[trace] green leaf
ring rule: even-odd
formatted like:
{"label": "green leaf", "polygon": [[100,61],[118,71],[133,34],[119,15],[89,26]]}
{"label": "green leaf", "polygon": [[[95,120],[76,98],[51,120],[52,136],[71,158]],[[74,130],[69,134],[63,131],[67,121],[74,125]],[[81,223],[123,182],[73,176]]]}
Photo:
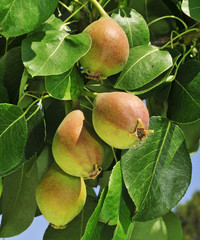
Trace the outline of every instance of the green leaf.
{"label": "green leaf", "polygon": [[101,167],[104,171],[108,169],[113,161],[114,157],[112,147],[111,147],[105,143],[103,143],[104,151],[103,162],[101,166]]}
{"label": "green leaf", "polygon": [[200,121],[196,121],[195,123],[187,124],[180,124],[179,126],[182,130],[185,136],[186,146],[189,152],[192,153],[196,152],[198,150],[200,137]]}
{"label": "green leaf", "polygon": [[173,70],[176,65],[177,61],[181,55],[181,53],[176,50],[172,49],[167,49],[171,56],[173,61],[173,66],[171,67],[156,78],[154,80],[140,88],[137,89],[132,92],[133,94],[138,95],[143,99],[143,98],[152,97],[158,93],[156,92],[160,92],[160,88],[162,89],[164,85],[163,84],[163,83],[170,82],[173,75],[171,75]]}
{"label": "green leaf", "polygon": [[66,31],[70,32],[71,31],[69,27],[67,25],[66,26],[62,20],[54,16],[56,15],[52,14],[44,23],[37,28],[34,32],[47,31],[51,30]]}
{"label": "green leaf", "polygon": [[32,76],[39,76],[58,75],[63,73],[69,70],[82,56],[86,54],[89,49],[91,45],[91,39],[89,35],[85,33],[82,33],[74,35],[69,35],[66,31],[62,30],[50,30],[46,31],[42,31],[36,32],[32,34],[22,41],[22,60],[28,71]]}
{"label": "green leaf", "polygon": [[90,218],[87,223],[84,235],[83,236],[81,239],[82,240],[89,240],[98,239],[95,233],[95,229],[97,228],[99,216],[103,203],[104,199],[105,199],[106,191],[105,189],[104,189],[99,200],[98,204]]}
{"label": "green leaf", "polygon": [[25,160],[29,160],[33,155],[38,156],[43,146],[45,138],[45,124],[42,112],[39,107],[40,106],[35,106],[31,108],[26,116],[27,120],[28,128],[28,137],[25,148],[24,156]]}
{"label": "green leaf", "polygon": [[108,171],[102,171],[102,174],[100,179],[99,180],[98,184],[100,187],[99,193],[101,193],[105,187],[106,188],[108,186],[111,173],[111,170],[106,170]]}
{"label": "green leaf", "polygon": [[121,198],[120,209],[119,213],[119,217],[117,225],[115,229],[114,235],[113,236],[113,240],[129,239],[131,233],[132,219],[132,213],[134,209],[130,209],[126,202],[125,203],[124,195],[128,194],[127,193],[123,194],[123,198]]}
{"label": "green leaf", "polygon": [[124,90],[133,90],[141,87],[149,83],[168,69],[172,66],[172,60],[171,56],[167,51],[163,51],[159,50],[159,48],[149,45],[141,45],[143,46],[138,46],[131,49],[130,48],[129,58],[127,63],[121,73],[114,86],[116,88]]}
{"label": "green leaf", "polygon": [[[169,4],[167,4],[163,3],[166,1],[148,0],[143,0],[137,1],[139,0],[133,0],[129,1],[129,7],[134,9],[142,15],[149,24],[152,21],[161,17],[169,15],[173,15],[173,14],[169,8]],[[165,19],[161,19],[151,25],[150,24],[151,40],[157,39],[160,37],[164,36],[169,35],[172,30],[176,29],[176,23],[175,19],[171,18],[167,18]]]}
{"label": "green leaf", "polygon": [[24,69],[24,71],[22,75],[20,86],[19,91],[19,101],[21,97],[22,97],[23,93],[24,90],[28,80],[29,75],[26,69]]}
{"label": "green leaf", "polygon": [[122,190],[122,180],[121,167],[120,162],[118,162],[113,169],[110,177],[109,182],[108,191],[99,217],[99,220],[110,225],[116,225],[118,221],[120,205]]}
{"label": "green leaf", "polygon": [[17,106],[8,104],[0,104],[0,154],[1,158],[0,165],[0,175],[2,176],[10,172],[14,168],[15,168],[22,159],[23,158],[24,150],[27,138],[28,133],[26,120],[22,110]]}
{"label": "green leaf", "polygon": [[140,45],[142,45],[149,44],[150,40],[150,35],[148,27],[146,22],[142,16],[137,12],[133,9],[129,8],[121,8],[119,9],[118,9],[113,13],[111,17],[120,25],[125,32],[128,38],[130,48]]}
{"label": "green leaf", "polygon": [[1,34],[5,37],[12,37],[24,34],[29,32],[33,30],[48,19],[51,14],[53,13],[57,6],[58,2],[58,0],[33,0],[35,1],[29,0],[1,0],[0,5],[0,20],[1,28],[3,31]]}
{"label": "green leaf", "polygon": [[92,197],[87,197],[86,203],[83,210],[82,211],[76,218],[69,223],[68,223],[66,228],[62,230],[61,229],[57,230],[49,226],[46,231],[43,239],[46,240],[61,240],[65,239],[76,240],[80,240],[80,239],[83,234],[87,222],[94,210],[97,203],[95,199]]}
{"label": "green leaf", "polygon": [[109,181],[108,190],[106,197],[104,201],[103,206],[100,213],[99,220],[105,223],[108,223],[108,225],[116,225],[113,237],[112,239],[114,240],[121,239],[128,239],[129,232],[130,230],[130,226],[132,222],[132,216],[135,209],[135,207],[128,194],[123,184],[121,170],[121,166],[119,161],[114,167],[111,174]]}
{"label": "green leaf", "polygon": [[0,82],[2,82],[6,88],[8,92],[10,103],[17,103],[19,94],[19,90],[21,82],[22,75],[24,70],[24,67],[21,58],[21,47],[17,47],[10,49],[0,60]]}
{"label": "green leaf", "polygon": [[15,172],[4,178],[4,182],[2,200],[2,221],[0,229],[0,237],[4,238],[5,237],[11,237],[21,233],[29,227],[32,222],[34,218],[37,205],[35,198],[35,190],[37,183],[37,170],[35,162],[31,161],[28,162]]}
{"label": "green leaf", "polygon": [[3,85],[4,84],[0,84],[0,103],[8,103],[9,102],[9,98],[7,90]]}
{"label": "green leaf", "polygon": [[[159,83],[163,83],[155,88],[155,84],[153,89],[152,90],[147,92],[146,97],[147,98],[146,101],[150,116],[159,116],[166,117],[168,105],[168,102],[167,102],[169,94],[171,87],[171,77],[175,77],[172,75],[172,71],[176,65],[177,61],[181,55],[179,51],[172,49],[168,49],[173,59],[173,67],[172,67],[164,73],[169,81],[161,82]],[[137,91],[132,93],[136,93],[137,96],[138,91],[140,92],[139,90],[136,90]],[[162,73],[161,77],[163,75]],[[143,97],[144,96],[140,97],[143,98]]]}
{"label": "green leaf", "polygon": [[46,79],[46,88],[50,95],[55,98],[61,100],[73,100],[80,96],[81,92],[82,93],[84,85],[84,81],[83,77],[80,73],[78,69],[74,66],[72,69],[60,75],[52,76],[47,76]]}
{"label": "green leaf", "polygon": [[145,222],[136,222],[138,221],[133,222],[132,226],[131,233],[128,239],[131,240],[171,240],[173,239],[168,239],[167,234],[167,229],[165,224],[162,218],[158,218],[153,220]]}
{"label": "green leaf", "polygon": [[191,123],[196,121],[200,119],[200,100],[199,95],[200,97],[200,61],[191,60],[186,62],[180,68],[177,77],[173,83],[169,96],[168,103],[169,103],[167,116],[171,120],[178,123]]}
{"label": "green leaf", "polygon": [[182,240],[183,238],[183,232],[180,219],[179,219],[177,215],[170,211],[170,212],[163,216],[163,219],[165,223],[167,230],[167,239],[170,240]]}
{"label": "green leaf", "polygon": [[200,1],[198,0],[183,0],[181,7],[183,12],[190,17],[198,21],[200,21]]}
{"label": "green leaf", "polygon": [[166,117],[168,105],[168,103],[167,101],[171,87],[171,83],[170,82],[166,82],[164,83],[156,89],[155,88],[154,94],[150,95],[149,98],[146,99],[146,102],[147,106],[150,116],[159,116]]}
{"label": "green leaf", "polygon": [[66,102],[51,98],[46,98],[48,99],[44,99],[42,104],[43,104],[44,115],[46,126],[46,132],[47,136],[46,137],[48,141],[48,142],[52,142],[53,137],[57,129],[61,122],[64,118],[66,116],[65,111],[65,103]]}
{"label": "green leaf", "polygon": [[151,119],[149,128],[154,130],[154,133],[149,133],[146,140],[142,141],[137,147],[130,148],[123,156],[121,160],[123,177],[130,196],[134,202],[137,210],[133,220],[140,221],[147,221],[164,215],[178,203],[185,193],[190,183],[191,177],[191,161],[184,140],[184,136],[179,127],[166,119],[161,117],[152,117]]}
{"label": "green leaf", "polygon": [[48,170],[52,163],[53,163],[54,159],[52,154],[52,150],[51,145],[46,144],[43,149],[41,153],[37,159],[37,166],[38,178],[38,182],[40,182],[43,177]]}

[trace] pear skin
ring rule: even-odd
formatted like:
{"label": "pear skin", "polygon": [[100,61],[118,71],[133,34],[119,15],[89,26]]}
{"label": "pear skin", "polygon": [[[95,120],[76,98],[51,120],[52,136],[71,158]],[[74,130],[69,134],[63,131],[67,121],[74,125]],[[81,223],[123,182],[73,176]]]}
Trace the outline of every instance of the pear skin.
{"label": "pear skin", "polygon": [[103,140],[108,144],[116,148],[123,149],[129,148],[138,144],[140,140],[144,139],[148,132],[147,130],[149,122],[149,114],[147,109],[144,103],[136,96],[132,94],[123,92],[113,92],[109,93],[98,93],[94,102],[93,113],[92,117],[93,119],[93,125],[96,132],[102,140]]}
{"label": "pear skin", "polygon": [[95,178],[99,173],[99,169],[101,165],[103,160],[104,150],[102,146],[96,133],[89,128],[84,119],[84,114],[79,110],[74,110],[67,115],[61,123],[56,132],[53,139],[52,148],[53,155],[55,160],[60,167],[67,173],[74,176],[82,177],[85,179]]}
{"label": "pear skin", "polygon": [[99,20],[95,21],[86,27],[83,32],[89,34],[92,40],[92,45],[90,49],[87,54],[80,59],[81,64],[88,75],[88,78],[96,80],[100,80],[112,75],[119,73],[124,67],[128,59],[129,53],[129,45],[127,37],[125,33],[118,23],[108,16],[108,17],[103,16]]}
{"label": "pear skin", "polygon": [[86,189],[84,181],[82,178],[74,177],[69,175],[57,166],[54,162],[43,178],[39,184],[36,189],[36,200],[39,208],[44,217],[49,221],[54,228],[61,229],[65,228],[66,224],[79,214],[83,207],[85,203],[86,197]]}

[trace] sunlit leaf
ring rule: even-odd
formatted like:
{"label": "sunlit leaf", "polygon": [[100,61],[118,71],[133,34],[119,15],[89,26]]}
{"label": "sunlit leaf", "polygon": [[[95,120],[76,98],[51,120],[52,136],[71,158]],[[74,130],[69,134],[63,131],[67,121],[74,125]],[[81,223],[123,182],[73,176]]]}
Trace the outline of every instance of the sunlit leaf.
{"label": "sunlit leaf", "polygon": [[131,49],[130,50],[129,58],[127,63],[121,73],[114,86],[116,88],[118,88],[124,90],[134,90],[143,86],[149,83],[168,69],[172,66],[172,60],[171,56],[167,51],[163,51],[159,50],[159,48],[149,45],[141,45],[143,46],[138,46]]}
{"label": "sunlit leaf", "polygon": [[183,12],[187,15],[194,19],[198,21],[200,21],[200,1],[198,0],[183,0],[181,7]]}
{"label": "sunlit leaf", "polygon": [[62,30],[48,30],[46,31],[42,31],[36,32],[30,35],[30,36],[23,40],[22,47],[22,60],[28,71],[32,76],[39,76],[58,75],[63,73],[67,71],[89,50],[91,43],[91,39],[88,34],[82,33],[74,35],[70,35],[66,31]]}
{"label": "sunlit leaf", "polygon": [[112,15],[112,18],[122,27],[128,37],[129,43],[130,48],[140,45],[148,44],[150,40],[150,36],[149,31],[147,24],[142,16],[137,12],[133,9],[129,8],[119,8],[121,9],[117,9]]}
{"label": "sunlit leaf", "polygon": [[145,140],[135,148],[130,148],[123,156],[121,160],[122,164],[122,170],[124,181],[130,195],[136,206],[136,213],[133,220],[142,221],[147,221],[164,215],[178,203],[185,193],[190,183],[191,177],[191,162],[184,140],[184,136],[180,128],[171,122],[164,118],[158,117],[152,117],[150,123],[150,129],[154,129],[154,133],[149,133],[146,140]]}
{"label": "sunlit leaf", "polygon": [[42,23],[47,20],[50,15],[54,12],[58,3],[58,0],[37,0],[31,1],[33,0],[1,0],[0,3],[0,19],[1,29],[3,30],[1,34],[2,34],[6,37],[12,37],[24,34],[29,32],[33,30],[37,27]]}

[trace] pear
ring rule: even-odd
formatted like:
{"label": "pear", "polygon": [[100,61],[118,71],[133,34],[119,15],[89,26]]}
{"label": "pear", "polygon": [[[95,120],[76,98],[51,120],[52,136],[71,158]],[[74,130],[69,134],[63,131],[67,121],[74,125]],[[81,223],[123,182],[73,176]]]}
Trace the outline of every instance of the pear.
{"label": "pear", "polygon": [[85,121],[84,115],[82,111],[78,110],[74,110],[67,115],[61,123],[56,132],[53,139],[52,148],[53,155],[55,160],[60,167],[67,173],[74,176],[82,177],[85,179],[93,179],[100,173],[99,169],[101,165],[103,160],[104,150],[96,133],[91,129],[89,127]]}
{"label": "pear", "polygon": [[36,200],[39,208],[44,217],[51,223],[51,226],[57,229],[61,229],[65,228],[67,223],[71,221],[73,218],[77,216],[82,209],[85,203],[86,197],[86,189],[84,181],[82,178],[74,177],[69,175],[59,168],[56,163],[53,163],[38,185],[36,189]]}
{"label": "pear", "polygon": [[136,96],[132,94],[123,92],[111,92],[109,93],[101,93],[97,94],[94,104],[92,118],[94,128],[99,137],[103,140],[108,144],[116,148],[123,149],[129,148],[138,144],[141,140],[145,139],[146,135],[149,131],[146,130],[149,124],[149,115],[148,110],[142,100]]}
{"label": "pear", "polygon": [[88,78],[96,80],[106,79],[109,76],[119,73],[124,67],[128,59],[129,53],[129,45],[127,37],[125,33],[118,23],[108,16],[102,16],[99,20],[95,21],[86,27],[83,32],[89,34],[92,40],[92,45],[90,49],[80,60],[82,66],[88,75]]}

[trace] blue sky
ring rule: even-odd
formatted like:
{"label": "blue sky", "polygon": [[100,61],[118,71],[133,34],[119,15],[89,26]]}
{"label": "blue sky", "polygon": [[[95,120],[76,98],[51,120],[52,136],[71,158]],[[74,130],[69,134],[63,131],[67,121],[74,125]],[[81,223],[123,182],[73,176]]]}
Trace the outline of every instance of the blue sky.
{"label": "blue sky", "polygon": [[[42,240],[46,227],[47,229],[48,223],[44,218],[44,217],[41,216],[36,218],[35,219],[31,225],[26,231],[19,235],[11,238],[7,238],[5,239],[12,240]],[[196,153],[191,157],[192,161],[192,178],[191,183],[186,193],[179,203],[184,203],[189,200],[191,199],[192,195],[195,191],[200,190],[200,178],[199,174],[200,166],[200,148],[197,153]]]}

